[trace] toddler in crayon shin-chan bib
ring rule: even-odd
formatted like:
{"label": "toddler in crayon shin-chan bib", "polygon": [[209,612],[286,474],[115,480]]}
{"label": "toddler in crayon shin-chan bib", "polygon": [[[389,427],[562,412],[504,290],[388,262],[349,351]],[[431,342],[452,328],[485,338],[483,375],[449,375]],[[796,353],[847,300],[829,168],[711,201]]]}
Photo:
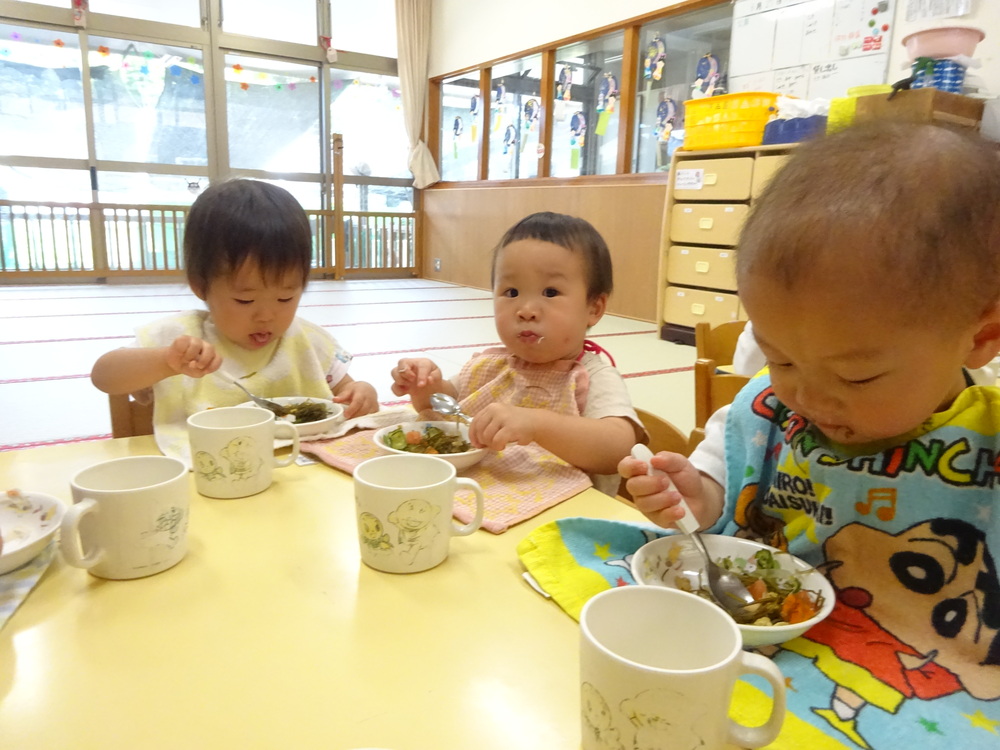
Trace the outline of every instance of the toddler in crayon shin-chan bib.
{"label": "toddler in crayon shin-chan bib", "polygon": [[735,397],[716,439],[708,439],[687,458],[661,452],[651,462],[673,480],[676,492],[629,457],[618,466],[639,509],[659,526],[674,526],[680,492],[705,531],[754,538],[800,557],[826,573],[836,592],[834,612],[824,621],[772,654],[788,681],[789,718],[775,747],[900,748],[1000,748],[1000,505],[997,494],[1000,459],[1000,388],[974,384],[969,372],[990,362],[1000,349],[1000,171],[996,149],[975,136],[928,125],[886,122],[857,126],[799,146],[756,202],[737,246],[737,288],[768,366]]}
{"label": "toddler in crayon shin-chan bib", "polygon": [[586,220],[559,214],[538,212],[518,222],[503,237],[492,255],[492,280],[495,324],[503,345],[476,354],[453,379],[445,380],[438,366],[429,359],[402,359],[392,373],[394,394],[407,394],[418,413],[430,409],[430,395],[441,391],[458,399],[464,411],[473,417],[468,436],[473,445],[502,451],[506,461],[523,461],[523,454],[535,455],[538,464],[553,456],[589,475],[597,488],[614,497],[619,485],[616,464],[645,433],[632,406],[620,373],[600,358],[601,347],[586,340],[586,332],[602,318],[613,286],[610,255],[603,239]]}

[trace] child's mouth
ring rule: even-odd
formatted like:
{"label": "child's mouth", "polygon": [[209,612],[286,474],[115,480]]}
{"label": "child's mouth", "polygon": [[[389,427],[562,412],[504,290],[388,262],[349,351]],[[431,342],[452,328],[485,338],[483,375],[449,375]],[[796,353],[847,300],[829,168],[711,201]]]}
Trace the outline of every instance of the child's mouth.
{"label": "child's mouth", "polygon": [[523,332],[519,334],[519,338],[524,342],[528,344],[537,344],[544,340],[544,336],[541,336],[533,332],[527,331],[529,332]]}
{"label": "child's mouth", "polygon": [[269,332],[250,333],[250,339],[257,347],[266,345],[271,340],[271,333]]}

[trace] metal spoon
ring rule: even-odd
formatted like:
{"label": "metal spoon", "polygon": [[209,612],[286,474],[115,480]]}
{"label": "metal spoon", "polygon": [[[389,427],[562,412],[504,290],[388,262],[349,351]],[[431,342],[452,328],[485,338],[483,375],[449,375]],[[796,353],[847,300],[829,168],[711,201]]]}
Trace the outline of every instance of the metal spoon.
{"label": "metal spoon", "polygon": [[[704,558],[710,592],[717,603],[732,614],[738,613],[747,605],[755,601],[740,579],[738,575],[719,566],[711,557],[699,533],[697,520],[682,497],[679,505],[684,511],[682,518],[676,521],[677,527],[692,540],[695,547]],[[667,476],[665,472],[653,467],[649,461],[654,455],[646,445],[636,444],[631,451],[632,458],[645,462],[649,476]]]}
{"label": "metal spoon", "polygon": [[430,404],[433,409],[441,414],[449,416],[454,416],[464,421],[467,425],[471,423],[472,418],[463,412],[457,400],[448,394],[440,393],[433,393],[430,398]]}
{"label": "metal spoon", "polygon": [[258,396],[252,393],[248,390],[233,376],[219,369],[218,374],[231,383],[239,388],[255,403],[263,408],[270,410],[278,417],[286,416],[291,413],[288,408],[277,403]]}

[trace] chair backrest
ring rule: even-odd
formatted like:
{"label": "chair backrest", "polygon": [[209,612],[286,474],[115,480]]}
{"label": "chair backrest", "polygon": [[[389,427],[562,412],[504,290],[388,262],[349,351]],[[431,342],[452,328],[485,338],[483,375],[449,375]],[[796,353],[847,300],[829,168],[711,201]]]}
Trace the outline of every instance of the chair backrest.
{"label": "chair backrest", "polygon": [[734,360],[734,356],[738,339],[745,326],[745,321],[732,321],[713,326],[707,322],[698,322],[695,327],[695,342],[697,358],[714,360],[717,366],[731,365]]}
{"label": "chair backrest", "polygon": [[153,434],[153,404],[141,404],[137,402],[129,395],[109,395],[109,403],[111,416],[112,434],[113,438],[139,436]]}
{"label": "chair backrest", "polygon": [[694,367],[695,387],[695,428],[703,428],[711,415],[721,407],[732,402],[736,395],[751,378],[744,376],[718,372],[718,363],[711,359],[697,359]]}

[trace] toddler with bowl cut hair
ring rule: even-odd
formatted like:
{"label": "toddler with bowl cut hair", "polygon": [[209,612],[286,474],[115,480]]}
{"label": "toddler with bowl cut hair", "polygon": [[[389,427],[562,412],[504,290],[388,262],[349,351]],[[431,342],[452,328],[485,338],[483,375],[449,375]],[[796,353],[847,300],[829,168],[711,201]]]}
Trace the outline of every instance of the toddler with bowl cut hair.
{"label": "toddler with bowl cut hair", "polygon": [[293,196],[284,189],[262,181],[237,179],[212,185],[199,196],[191,207],[184,232],[184,265],[189,287],[208,309],[179,313],[138,328],[134,345],[105,353],[94,364],[91,378],[96,387],[110,394],[135,394],[138,400],[154,399],[154,433],[161,451],[187,457],[186,418],[195,412],[214,407],[235,405],[246,400],[244,393],[215,372],[222,368],[262,397],[297,396],[330,399],[343,404],[345,419],[378,410],[377,394],[370,384],[352,379],[347,373],[351,357],[324,328],[295,316],[309,276],[312,259],[312,235],[307,216]]}

